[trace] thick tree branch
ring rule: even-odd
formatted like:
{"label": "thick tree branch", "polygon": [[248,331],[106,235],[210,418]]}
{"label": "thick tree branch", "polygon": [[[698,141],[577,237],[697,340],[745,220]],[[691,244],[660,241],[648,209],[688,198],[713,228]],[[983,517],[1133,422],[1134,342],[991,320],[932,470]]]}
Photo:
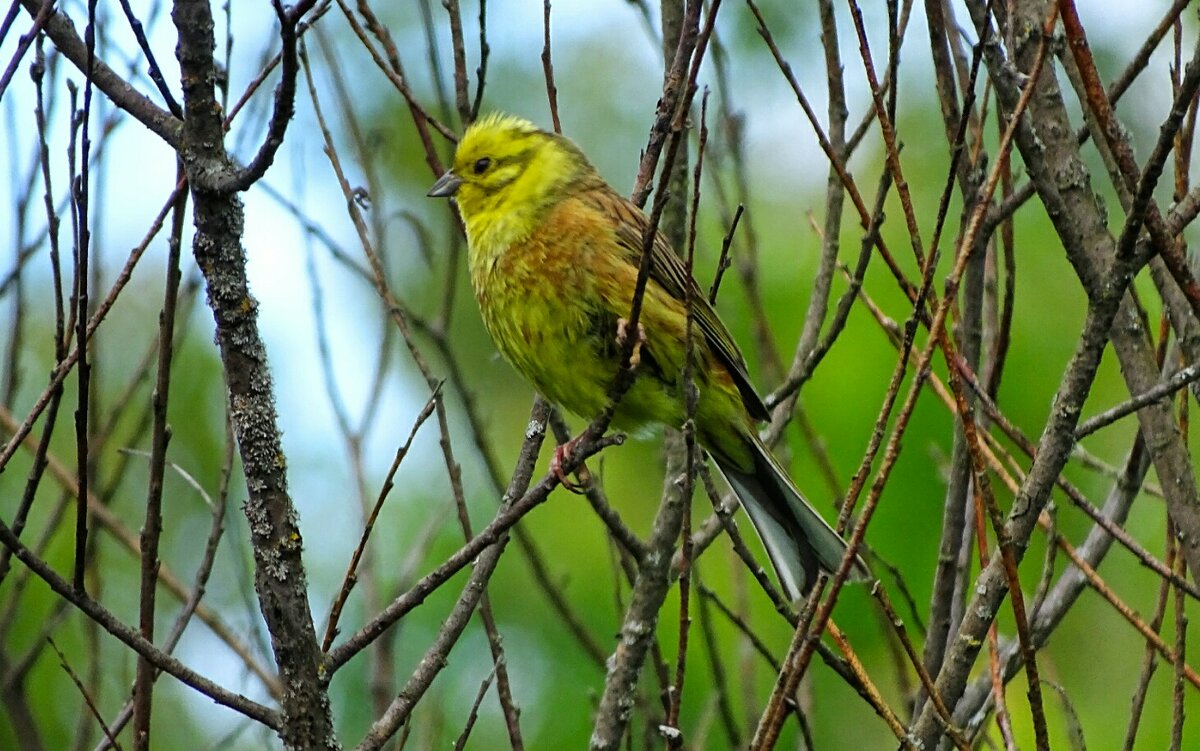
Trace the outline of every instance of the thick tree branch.
{"label": "thick tree branch", "polygon": [[[179,0],[171,13],[179,36],[178,52],[186,116],[179,150],[194,195],[194,256],[207,281],[208,301],[216,320],[217,336],[248,494],[244,509],[249,526],[255,562],[255,586],[284,689],[281,701],[284,717],[279,733],[287,749],[338,749],[333,729],[321,655],[310,610],[297,513],[288,493],[286,467],[277,420],[274,391],[265,349],[257,324],[257,306],[248,288],[245,251],[242,246],[243,209],[234,189],[240,186],[225,181],[238,172],[225,153],[222,111],[215,97],[214,25],[210,4],[204,0]],[[228,185],[229,190],[213,191],[213,186]]]}

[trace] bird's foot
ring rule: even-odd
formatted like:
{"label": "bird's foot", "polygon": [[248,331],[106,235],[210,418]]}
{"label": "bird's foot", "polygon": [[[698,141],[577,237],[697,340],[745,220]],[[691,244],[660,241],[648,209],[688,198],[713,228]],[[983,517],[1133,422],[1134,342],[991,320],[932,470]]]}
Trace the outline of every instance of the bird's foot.
{"label": "bird's foot", "polygon": [[[636,338],[631,352],[629,362],[630,368],[636,368],[640,362],[641,352],[641,347],[646,342],[645,330],[640,321],[637,324]],[[619,347],[623,348],[626,344],[629,333],[629,322],[624,318],[619,318],[617,322],[617,332],[616,341]]]}
{"label": "bird's foot", "polygon": [[573,451],[580,440],[581,435],[555,447],[550,464],[550,470],[555,476],[563,487],[572,493],[581,494],[585,493],[589,482],[586,467],[581,464],[577,471],[578,476],[585,480],[582,484],[573,482],[564,471],[562,466]]}

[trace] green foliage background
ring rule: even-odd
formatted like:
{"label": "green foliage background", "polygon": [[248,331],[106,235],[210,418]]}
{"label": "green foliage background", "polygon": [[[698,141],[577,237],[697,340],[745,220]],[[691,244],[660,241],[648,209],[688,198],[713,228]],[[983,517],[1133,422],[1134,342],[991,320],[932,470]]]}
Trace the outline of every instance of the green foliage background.
{"label": "green foliage background", "polygon": [[[386,323],[371,289],[300,229],[260,190],[247,196],[247,245],[278,386],[294,495],[301,511],[314,609],[320,627],[358,536],[361,514],[344,448],[336,437],[314,351],[315,324],[305,266],[311,257],[329,318],[336,380],[352,413],[360,409]],[[422,197],[432,179],[403,102],[357,48],[340,18],[332,14],[318,28],[340,59],[317,76],[351,75],[352,104],[387,182],[370,207],[388,217],[384,254],[398,298],[419,315],[433,317],[453,273],[452,349],[481,408],[496,461],[510,468],[525,429],[531,392],[496,356],[477,317],[446,208]],[[790,361],[816,268],[826,169],[813,135],[742,6],[723,9],[718,34],[731,65],[732,107],[745,119],[751,192],[742,197],[758,234],[763,296],[779,352]],[[662,63],[634,5],[611,3],[594,15],[563,2],[553,17],[554,60],[563,126],[619,190],[629,190],[659,90]],[[549,609],[518,549],[510,549],[490,587],[529,748],[583,748],[603,676]],[[1045,217],[1036,208],[1018,213],[1016,318],[1000,403],[1016,423],[1036,437],[1082,321],[1084,298]],[[1088,592],[1066,619],[1043,658],[1044,677],[1061,687],[1092,748],[1111,748],[1123,734],[1145,643],[1103,600]],[[922,398],[867,540],[902,573],[920,613],[928,607],[952,433],[952,418],[932,395]],[[860,305],[835,347],[800,397],[844,487],[860,461],[897,356],[881,330]],[[376,530],[371,563],[384,593],[398,591],[461,544],[432,423],[421,432]],[[561,492],[522,522],[593,633],[608,648],[620,624],[606,531],[581,498]],[[173,380],[171,459],[212,493],[220,478],[223,387],[202,296],[189,317]],[[111,715],[127,695],[134,664],[123,648],[59,605],[39,583],[31,582],[13,599],[17,570],[0,596],[15,624],[2,652],[18,660],[49,618],[63,619],[53,638],[75,670],[102,670],[100,706]],[[924,239],[929,240],[948,163],[919,16],[914,15],[903,57],[898,131]],[[504,109],[550,125],[535,32],[521,26],[541,10],[504,3],[488,5],[489,56],[484,109]],[[310,105],[301,101],[289,148],[267,181],[301,205],[361,264],[361,255],[323,159]],[[160,245],[96,344],[99,401],[112,405],[153,335],[162,284]],[[164,678],[156,695],[155,747],[249,749],[274,746],[276,740]],[[409,748],[446,748],[456,738],[491,660],[483,631],[474,623],[415,719]],[[820,749],[889,748],[895,741],[866,705],[829,670],[812,669],[810,721]],[[662,483],[657,437],[605,452],[596,467],[615,506],[636,531],[648,531]],[[235,485],[227,521],[228,531],[206,601],[270,656],[250,588],[249,553]],[[427,393],[399,344],[393,343],[381,416],[368,436],[368,472],[376,486]],[[67,748],[87,721],[52,654],[46,653],[21,690],[37,717],[47,748]],[[146,481],[143,460],[119,452],[148,447],[129,439],[151,396],[145,382],[99,457],[101,482],[128,461],[109,496],[113,510],[136,529]],[[847,591],[834,615],[889,701],[902,707],[897,670],[865,591]],[[781,0],[763,4],[779,43],[813,100],[822,102],[824,78],[815,16]],[[194,489],[174,474],[168,480],[164,560],[189,576],[208,526],[208,512]],[[723,748],[711,701],[712,674],[694,629],[684,702],[685,731],[698,748]],[[402,680],[417,662],[454,600],[461,575],[397,627],[394,674]],[[136,563],[104,538],[91,564],[98,595],[127,621],[136,621]],[[412,86],[432,111],[455,122],[437,103],[419,12],[396,6],[384,16],[408,62]],[[478,527],[490,516],[497,500],[461,414],[459,395],[449,388],[455,450]],[[716,624],[727,670],[750,681],[752,694],[733,698],[751,728],[774,677],[727,623]],[[339,671],[332,685],[339,731],[349,745],[373,719],[364,658]],[[261,690],[199,625],[179,651],[186,662],[261,699]],[[1162,111],[1166,60],[1158,60],[1121,110],[1143,149],[1155,136],[1144,124]],[[50,320],[24,320],[23,382],[16,405],[29,405],[51,363]],[[1152,611],[1158,580],[1118,549],[1101,574],[1140,613]],[[831,517],[835,497],[794,426],[785,448],[796,483]],[[748,354],[756,378],[762,371],[743,289],[731,271],[718,307]],[[1139,747],[1165,747],[1171,714],[1169,668],[1162,668],[1146,707]],[[701,200],[698,277],[707,286],[724,231],[707,181]],[[745,572],[721,539],[698,566],[701,580],[727,594]],[[750,619],[776,656],[785,652],[791,629],[750,586]],[[1164,510],[1159,500],[1139,498],[1128,528],[1152,550],[1161,551]],[[903,323],[909,310],[882,264],[874,262],[864,288],[888,315]],[[1095,44],[1111,76],[1124,64],[1129,43],[1095,11]],[[1117,465],[1131,443],[1133,424],[1126,421],[1086,441],[1087,449]],[[488,698],[468,748],[489,749],[506,744],[500,709]],[[120,214],[100,236],[104,253],[120,258],[145,223]],[[873,189],[884,162],[875,132],[850,165],[866,194]],[[0,478],[0,512],[7,513],[20,495],[30,459],[22,455]],[[899,204],[892,201],[883,235],[915,278]],[[1089,402],[1096,412],[1124,397],[1121,377],[1108,361]],[[1047,693],[1054,747],[1066,747],[1072,724],[1054,692]],[[659,627],[663,654],[672,660],[677,636],[677,600],[672,599]],[[1069,477],[1093,498],[1103,497],[1110,480],[1072,465]],[[1058,521],[1068,538],[1078,539],[1088,524],[1064,499]],[[1020,678],[1009,689],[1020,739],[1030,740]],[[861,232],[848,210],[843,230],[843,260],[856,254]],[[72,540],[60,530],[50,556],[60,571],[70,567]],[[847,35],[842,50],[848,81],[862,81],[856,46]],[[370,615],[359,590],[342,621],[348,631]],[[437,530],[430,548],[414,565],[410,548],[429,524]],[[1035,586],[1043,542],[1025,560],[1026,587]],[[62,458],[74,451],[64,420],[53,445]],[[438,17],[439,63],[449,71],[446,24]],[[408,211],[433,234],[426,244],[399,215]],[[0,712],[0,749],[21,746]],[[857,83],[850,116],[855,125],[868,103]],[[477,26],[466,29],[471,69],[478,63]],[[960,202],[954,199],[944,251],[949,252]],[[445,374],[446,361],[429,353],[434,373]],[[705,518],[708,502],[697,496],[694,518]],[[867,8],[868,21],[881,30],[880,9]],[[161,615],[165,631],[178,604],[172,602]],[[330,118],[346,122],[329,96]],[[904,613],[911,633],[920,631],[916,617]],[[730,173],[717,169],[715,178],[733,186]],[[714,133],[714,154],[729,145]],[[1187,709],[1200,708],[1189,690]],[[358,180],[368,166],[352,164]]]}

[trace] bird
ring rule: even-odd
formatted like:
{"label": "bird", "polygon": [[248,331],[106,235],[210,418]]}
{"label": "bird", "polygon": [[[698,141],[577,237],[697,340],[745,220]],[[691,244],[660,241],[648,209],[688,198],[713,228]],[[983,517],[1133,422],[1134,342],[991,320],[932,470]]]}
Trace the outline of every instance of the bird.
{"label": "bird", "polygon": [[[620,195],[603,179],[575,142],[522,118],[497,111],[474,121],[459,139],[451,165],[427,192],[430,197],[450,198],[456,203],[467,237],[469,276],[484,324],[501,355],[548,400],[583,418],[592,418],[608,406],[610,389],[622,360],[622,341],[634,294],[648,218],[638,206]],[[835,572],[848,545],[803,496],[758,435],[757,424],[771,416],[751,382],[743,356],[731,334],[663,234],[654,235],[638,328],[636,379],[616,404],[611,427],[636,433],[656,424],[682,426],[687,416],[684,398],[689,304],[692,319],[691,378],[699,393],[694,406],[695,436],[735,492],[762,541],[787,596],[794,601],[808,593],[820,571]],[[851,567],[851,579],[867,579],[870,571],[857,555]]]}

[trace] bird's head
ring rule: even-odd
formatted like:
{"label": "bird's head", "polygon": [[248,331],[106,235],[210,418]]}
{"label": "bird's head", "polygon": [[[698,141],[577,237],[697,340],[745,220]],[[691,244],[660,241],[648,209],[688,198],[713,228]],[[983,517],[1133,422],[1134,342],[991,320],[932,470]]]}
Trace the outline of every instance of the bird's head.
{"label": "bird's head", "polygon": [[565,197],[566,188],[581,176],[595,173],[580,150],[566,138],[540,129],[525,119],[494,112],[482,118],[469,127],[458,144],[451,168],[433,185],[428,194],[435,197],[454,197],[469,233],[476,223],[490,224],[494,213],[505,214],[511,220],[518,215],[532,222],[540,212]]}

